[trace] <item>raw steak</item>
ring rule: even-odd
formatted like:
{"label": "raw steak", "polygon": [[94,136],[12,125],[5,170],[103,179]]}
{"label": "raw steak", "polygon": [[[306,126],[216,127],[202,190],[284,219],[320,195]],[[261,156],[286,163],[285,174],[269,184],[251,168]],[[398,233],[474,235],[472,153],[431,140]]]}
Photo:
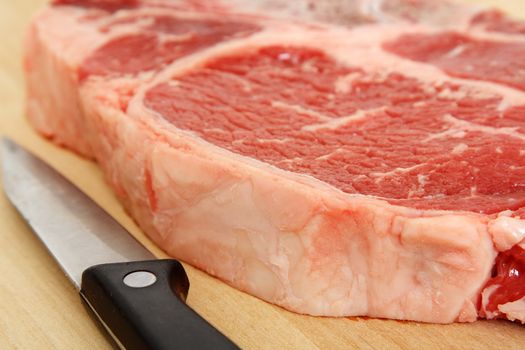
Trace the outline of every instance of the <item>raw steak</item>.
{"label": "raw steak", "polygon": [[444,323],[497,317],[525,321],[525,25],[494,11],[480,11],[455,4],[426,0],[356,1],[350,6],[336,0],[317,7],[310,1],[287,2],[274,0],[217,2],[201,1],[61,1],[48,6],[34,19],[28,33],[25,58],[29,118],[38,131],[55,142],[97,161],[129,212],[153,240],[169,254],[194,265],[248,293],[302,314],[338,316],[356,315]]}

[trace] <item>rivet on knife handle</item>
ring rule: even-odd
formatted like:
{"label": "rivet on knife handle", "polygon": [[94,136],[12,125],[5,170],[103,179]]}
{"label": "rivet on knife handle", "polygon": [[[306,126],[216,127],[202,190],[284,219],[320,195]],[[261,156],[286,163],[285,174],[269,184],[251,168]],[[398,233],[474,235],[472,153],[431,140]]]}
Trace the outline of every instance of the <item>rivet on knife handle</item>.
{"label": "rivet on knife handle", "polygon": [[[97,265],[89,268],[83,273],[80,293],[82,297],[121,347],[129,350],[150,349],[154,350],[175,349],[238,349],[238,347],[189,307],[185,302],[189,287],[187,276],[181,264],[175,260],[153,260]],[[145,272],[133,276],[133,272]]]}

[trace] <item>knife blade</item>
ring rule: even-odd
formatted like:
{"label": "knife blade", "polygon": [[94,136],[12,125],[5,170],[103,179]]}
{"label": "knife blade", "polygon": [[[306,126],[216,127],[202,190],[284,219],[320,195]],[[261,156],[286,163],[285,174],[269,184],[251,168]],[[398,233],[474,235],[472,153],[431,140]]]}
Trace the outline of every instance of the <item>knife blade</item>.
{"label": "knife blade", "polygon": [[177,261],[172,259],[158,260],[138,242],[117,222],[93,201],[50,166],[11,140],[4,138],[2,142],[2,165],[4,188],[6,195],[58,263],[79,292],[81,298],[121,349],[239,349],[236,345],[190,308],[185,302],[189,287],[189,282],[183,266]]}

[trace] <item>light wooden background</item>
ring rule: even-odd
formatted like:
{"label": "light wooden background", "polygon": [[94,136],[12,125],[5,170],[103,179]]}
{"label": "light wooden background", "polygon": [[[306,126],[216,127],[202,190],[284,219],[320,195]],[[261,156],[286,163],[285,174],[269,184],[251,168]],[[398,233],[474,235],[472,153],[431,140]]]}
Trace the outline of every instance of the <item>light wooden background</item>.
{"label": "light wooden background", "polygon": [[[317,318],[297,315],[265,303],[233,289],[190,267],[186,267],[192,284],[188,303],[241,346],[247,349],[349,349],[353,348],[374,349],[525,349],[525,328],[519,325],[498,321],[492,322],[480,321],[473,324],[436,325],[382,320]],[[103,334],[86,314],[75,291],[57,266],[0,192],[0,349],[108,349],[109,345]],[[23,118],[23,95],[20,56],[23,31],[31,15],[47,1],[41,0],[0,0],[0,133],[9,135],[50,162],[87,192],[146,245],[160,257],[162,253],[148,241],[124,212],[103,181],[101,174],[95,165],[51,145],[34,134]],[[463,0],[469,2],[497,5],[516,15],[525,16],[525,0]]]}

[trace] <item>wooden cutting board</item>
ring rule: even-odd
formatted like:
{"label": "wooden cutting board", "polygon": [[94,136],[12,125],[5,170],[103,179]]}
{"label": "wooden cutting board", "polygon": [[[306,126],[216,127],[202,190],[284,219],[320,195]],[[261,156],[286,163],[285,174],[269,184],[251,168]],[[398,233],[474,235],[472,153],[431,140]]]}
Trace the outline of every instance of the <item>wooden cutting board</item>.
{"label": "wooden cutting board", "polygon": [[[525,349],[525,327],[501,321],[480,321],[470,324],[438,325],[358,318],[320,318],[296,315],[235,290],[195,269],[186,266],[191,283],[188,303],[244,349],[349,349],[353,348],[374,349]],[[110,349],[109,342],[88,316],[81,304],[78,296],[59,268],[1,193],[0,198],[0,333],[0,349]],[[53,145],[37,136],[25,121],[23,109],[23,79],[20,66],[23,31],[31,15],[47,1],[41,0],[0,0],[0,35],[2,42],[0,49],[0,133],[9,135],[48,161],[83,189],[159,257],[165,256],[141,232],[125,213],[103,180],[102,175],[95,165]],[[468,2],[497,5],[516,15],[525,16],[525,0],[463,0]]]}

